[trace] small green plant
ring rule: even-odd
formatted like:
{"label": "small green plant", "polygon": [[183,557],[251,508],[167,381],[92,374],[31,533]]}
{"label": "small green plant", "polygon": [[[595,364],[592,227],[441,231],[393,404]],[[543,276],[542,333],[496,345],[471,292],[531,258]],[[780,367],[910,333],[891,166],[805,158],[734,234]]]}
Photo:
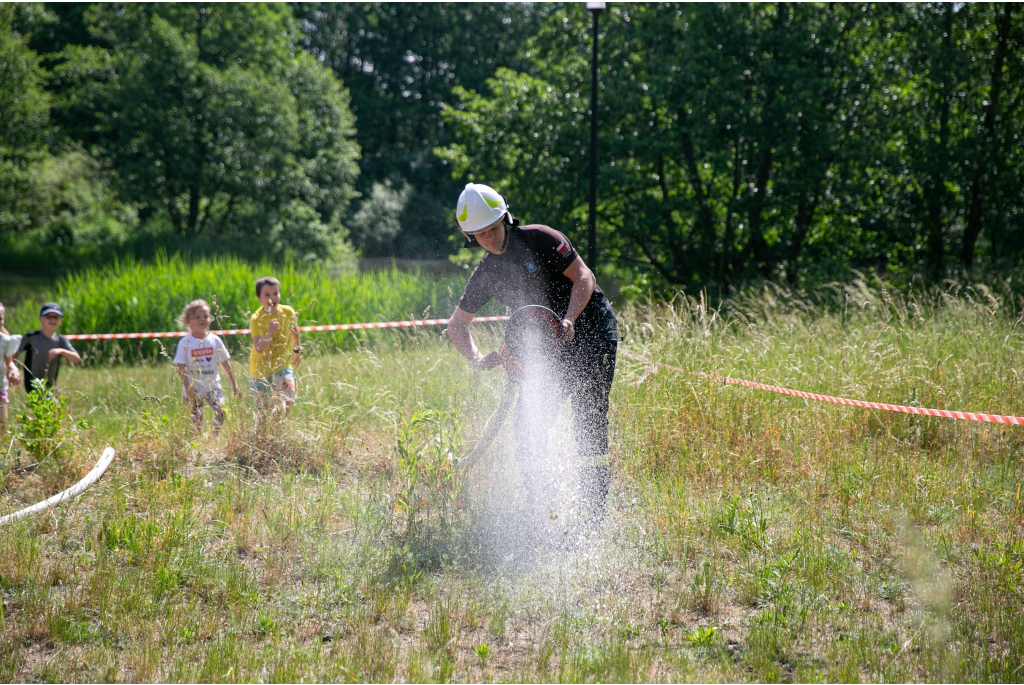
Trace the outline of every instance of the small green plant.
{"label": "small green plant", "polygon": [[692,631],[687,631],[684,635],[691,646],[700,647],[707,647],[712,646],[718,641],[718,630],[713,626],[699,626]]}
{"label": "small green plant", "polygon": [[84,420],[77,422],[72,421],[68,413],[66,399],[49,390],[41,380],[33,380],[33,390],[27,394],[25,402],[25,411],[16,415],[18,441],[29,455],[38,463],[53,457],[60,463],[66,462],[70,455],[70,443],[80,432],[88,427],[88,423]]}
{"label": "small green plant", "polygon": [[479,658],[481,669],[486,669],[487,661],[491,653],[491,650],[488,643],[484,642],[479,645],[475,648],[475,652]]}
{"label": "small green plant", "polygon": [[276,623],[272,614],[262,611],[258,611],[256,618],[255,634],[260,637],[268,637],[273,635],[276,630]]}
{"label": "small green plant", "polygon": [[722,601],[721,592],[722,581],[720,577],[720,571],[710,559],[705,559],[690,583],[689,602],[692,609],[703,614],[713,614],[719,610]]}
{"label": "small green plant", "polygon": [[456,465],[465,448],[461,422],[457,411],[440,411],[426,410],[415,414],[400,427],[397,443],[397,457],[396,462],[401,480],[400,489],[393,499],[393,510],[401,515],[400,537],[418,561],[436,565],[445,560],[461,520],[462,508],[461,492],[462,478]]}

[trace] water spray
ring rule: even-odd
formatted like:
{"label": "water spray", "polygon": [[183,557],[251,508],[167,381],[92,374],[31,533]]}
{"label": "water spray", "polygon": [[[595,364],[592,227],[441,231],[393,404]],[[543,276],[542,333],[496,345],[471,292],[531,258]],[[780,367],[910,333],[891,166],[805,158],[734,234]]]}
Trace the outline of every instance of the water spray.
{"label": "water spray", "polygon": [[[520,382],[546,369],[550,371],[548,361],[553,358],[564,337],[561,320],[550,308],[537,305],[528,305],[515,311],[508,321],[505,331],[504,342],[499,353],[503,366],[511,376]],[[464,469],[473,466],[482,454],[490,447],[505,421],[517,395],[517,384],[505,382],[498,406],[486,422],[480,438],[463,460]]]}

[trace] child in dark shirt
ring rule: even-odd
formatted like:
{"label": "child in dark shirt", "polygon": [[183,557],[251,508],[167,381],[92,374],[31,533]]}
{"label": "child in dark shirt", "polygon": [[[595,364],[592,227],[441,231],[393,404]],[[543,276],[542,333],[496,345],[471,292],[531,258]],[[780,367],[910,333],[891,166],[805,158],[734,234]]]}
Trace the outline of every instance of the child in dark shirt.
{"label": "child in dark shirt", "polygon": [[25,351],[24,370],[24,386],[27,393],[33,390],[32,382],[37,379],[43,381],[48,389],[53,389],[59,369],[61,358],[65,358],[72,364],[81,363],[81,357],[68,340],[56,332],[63,320],[63,311],[59,305],[51,302],[43,305],[39,318],[41,329],[24,335],[18,349],[18,354]]}

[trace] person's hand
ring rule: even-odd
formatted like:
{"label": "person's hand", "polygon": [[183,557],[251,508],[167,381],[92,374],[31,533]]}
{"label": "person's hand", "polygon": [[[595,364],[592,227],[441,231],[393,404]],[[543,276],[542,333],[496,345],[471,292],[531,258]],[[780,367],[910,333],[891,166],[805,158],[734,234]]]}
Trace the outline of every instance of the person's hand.
{"label": "person's hand", "polygon": [[575,331],[573,322],[567,318],[563,319],[561,323],[563,332],[563,337],[566,342],[571,342],[575,335]]}
{"label": "person's hand", "polygon": [[236,383],[233,387],[233,392],[236,398],[240,400],[243,399],[243,395],[238,385]]}
{"label": "person's hand", "polygon": [[492,352],[481,357],[474,362],[474,366],[479,370],[490,370],[498,366],[501,362],[498,353]]}
{"label": "person's hand", "polygon": [[15,385],[20,384],[22,379],[20,372],[17,367],[11,367],[7,372],[7,378],[10,384]]}
{"label": "person's hand", "polygon": [[274,335],[279,329],[280,331],[281,326],[280,322],[276,319],[272,319],[268,326],[268,335]]}
{"label": "person's hand", "polygon": [[525,370],[521,362],[514,357],[509,351],[504,343],[498,353],[499,360],[502,366],[509,375],[521,381],[525,376]]}

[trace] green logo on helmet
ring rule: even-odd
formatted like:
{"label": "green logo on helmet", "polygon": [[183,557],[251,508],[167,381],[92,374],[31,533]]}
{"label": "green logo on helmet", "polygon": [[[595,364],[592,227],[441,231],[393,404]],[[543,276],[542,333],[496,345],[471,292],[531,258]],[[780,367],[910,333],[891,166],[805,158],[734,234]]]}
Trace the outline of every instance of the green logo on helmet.
{"label": "green logo on helmet", "polygon": [[481,194],[481,196],[484,200],[487,205],[491,208],[498,208],[502,202],[500,198],[496,200],[491,198],[484,194]]}
{"label": "green logo on helmet", "polygon": [[464,206],[462,212],[457,218],[459,222],[465,222],[468,218],[468,204]]}

